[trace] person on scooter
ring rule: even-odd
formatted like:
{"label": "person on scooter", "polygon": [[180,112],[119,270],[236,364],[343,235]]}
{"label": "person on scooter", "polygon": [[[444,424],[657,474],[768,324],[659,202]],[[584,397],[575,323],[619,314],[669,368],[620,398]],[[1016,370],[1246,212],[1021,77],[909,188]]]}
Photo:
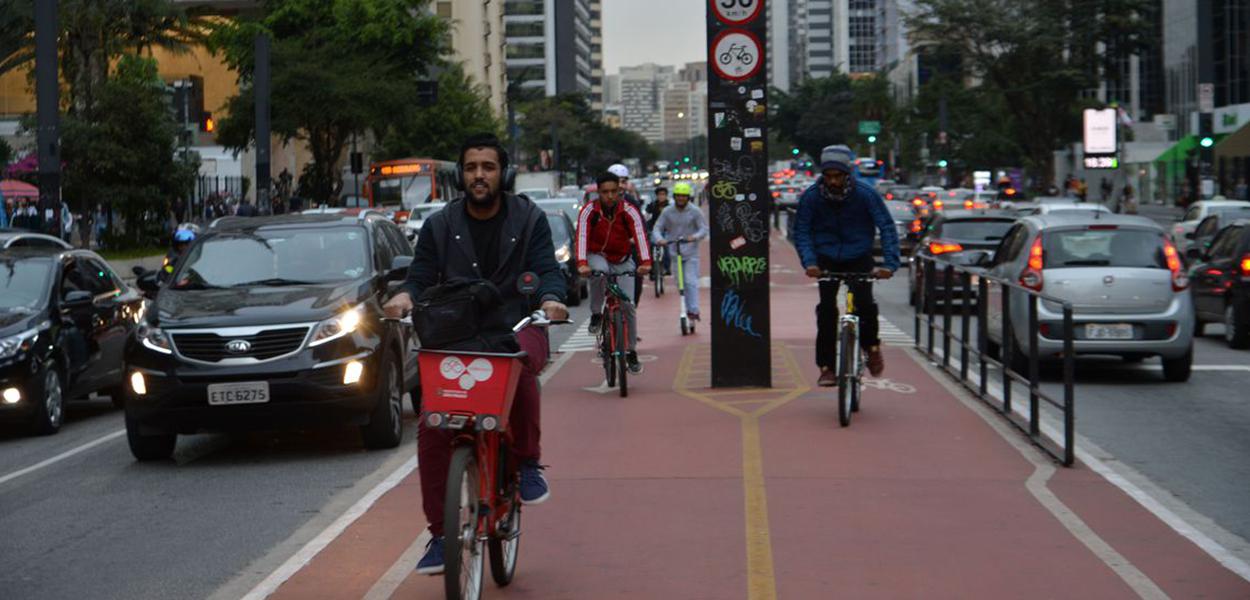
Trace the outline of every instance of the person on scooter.
{"label": "person on scooter", "polygon": [[661,246],[666,246],[671,242],[682,242],[677,250],[683,265],[679,270],[682,274],[684,300],[687,317],[693,322],[701,321],[698,303],[699,261],[699,241],[709,236],[709,229],[705,216],[699,208],[690,205],[693,193],[692,185],[683,181],[675,185],[673,191],[674,204],[664,209],[657,220],[652,233],[654,243]]}

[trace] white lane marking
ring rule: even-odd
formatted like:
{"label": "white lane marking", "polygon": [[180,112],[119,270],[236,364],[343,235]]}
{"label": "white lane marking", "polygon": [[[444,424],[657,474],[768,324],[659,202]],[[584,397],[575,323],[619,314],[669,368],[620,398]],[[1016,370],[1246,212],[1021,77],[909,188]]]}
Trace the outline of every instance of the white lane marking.
{"label": "white lane marking", "polygon": [[121,429],[113,432],[95,440],[71,449],[52,457],[32,465],[0,477],[0,485],[20,477],[56,463],[125,435],[126,429]]}
{"label": "white lane marking", "polygon": [[[416,456],[412,456],[365,495],[303,547],[244,596],[241,600],[263,600],[303,568],[362,515],[383,495],[416,469]],[[421,543],[422,536],[430,536],[426,529],[385,573],[371,588],[367,597],[390,597],[412,569],[416,569],[416,561],[421,559],[421,552],[412,550]],[[545,385],[569,360],[572,354],[563,354],[553,361],[539,377],[540,384]],[[402,572],[402,577],[391,576],[393,571]]]}
{"label": "white lane marking", "polygon": [[[1099,455],[1113,460],[1127,470],[1132,470],[1078,432],[1075,436],[1076,458],[1113,485],[1120,489],[1177,533],[1189,540],[1222,565],[1243,579],[1250,581],[1250,564],[1241,555],[1215,539],[1215,535],[1238,546],[1250,549],[1250,544],[1236,535],[1223,529],[1207,517],[1175,498],[1169,498],[1166,502],[1147,492],[1087,448],[1095,449]],[[1049,415],[1042,413],[1041,433],[1061,445],[1062,435],[1057,425]],[[988,382],[987,391],[1001,402],[1003,391],[999,380],[992,378]],[[1180,516],[1177,512],[1185,512],[1209,521],[1203,529],[1191,522],[1194,518],[1187,519]],[[1144,475],[1133,470],[1134,478],[1141,480],[1149,487],[1160,491],[1164,489]],[[1013,401],[1013,412],[1027,419],[1027,402]],[[1206,365],[1231,370],[1250,370],[1240,365]],[[941,350],[935,347],[935,352],[940,358]],[[1013,400],[1019,399],[1020,394],[1013,394]],[[1204,529],[1211,529],[1214,534],[1208,534]],[[1022,395],[1027,398],[1027,391]]]}
{"label": "white lane marking", "polygon": [[968,392],[942,374],[919,353],[908,353],[937,383],[945,388],[962,404],[978,416],[1035,468],[1025,483],[1026,490],[1079,541],[1085,546],[1142,598],[1154,600],[1169,598],[1153,581],[1116,550],[1058,498],[1046,485],[1057,470],[1048,460],[1043,459],[1035,449]]}
{"label": "white lane marking", "polygon": [[397,485],[417,467],[417,457],[413,456],[373,488],[323,531],[307,543],[276,570],[269,575],[244,596],[242,600],[262,600],[274,592],[293,575],[306,566],[309,562],[370,508],[383,495]]}

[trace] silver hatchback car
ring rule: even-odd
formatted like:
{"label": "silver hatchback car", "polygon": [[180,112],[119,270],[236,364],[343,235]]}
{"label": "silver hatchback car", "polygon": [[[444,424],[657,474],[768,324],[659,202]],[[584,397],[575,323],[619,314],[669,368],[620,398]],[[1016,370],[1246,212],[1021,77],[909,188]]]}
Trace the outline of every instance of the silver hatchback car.
{"label": "silver hatchback car", "polygon": [[[986,272],[1073,304],[1075,353],[1079,355],[1116,355],[1132,361],[1160,355],[1167,381],[1187,381],[1192,368],[1194,323],[1187,279],[1180,254],[1161,227],[1145,217],[1082,213],[1059,213],[1021,218],[1005,236]],[[1038,301],[1039,358],[1052,359],[1063,355],[1062,307],[1055,302]],[[1022,290],[1011,290],[1009,321],[1017,349],[1014,367],[1021,371],[1021,349],[1028,348],[1028,296]],[[991,285],[988,299],[988,335],[992,348],[1002,345],[1002,286]]]}

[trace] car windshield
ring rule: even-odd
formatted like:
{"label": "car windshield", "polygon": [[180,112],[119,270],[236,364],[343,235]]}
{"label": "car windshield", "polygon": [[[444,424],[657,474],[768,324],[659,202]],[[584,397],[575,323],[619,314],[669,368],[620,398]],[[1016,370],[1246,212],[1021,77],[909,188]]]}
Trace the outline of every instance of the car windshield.
{"label": "car windshield", "polygon": [[426,219],[437,212],[441,211],[444,207],[443,203],[416,206],[412,211],[411,219],[420,220]]}
{"label": "car windshield", "polygon": [[1046,232],[1043,237],[1045,268],[1075,267],[1086,266],[1156,268],[1168,268],[1163,253],[1163,238],[1160,232],[1136,229],[1122,229],[1111,227]]}
{"label": "car windshield", "polygon": [[1007,219],[995,219],[982,218],[978,219],[971,219],[949,220],[942,223],[940,232],[940,236],[944,239],[975,242],[994,241],[1000,240],[1012,226],[1014,221]]}
{"label": "car windshield", "polygon": [[173,287],[179,289],[236,287],[250,285],[291,285],[325,283],[358,279],[369,272],[365,231],[357,227],[336,227],[316,229],[289,229],[243,233],[227,233],[206,238],[192,248],[186,260],[175,276]]}
{"label": "car windshield", "polygon": [[536,202],[538,206],[546,210],[558,209],[564,212],[572,221],[576,222],[578,218],[579,206],[578,200],[574,198],[555,198]]}
{"label": "car windshield", "polygon": [[549,191],[541,189],[530,189],[521,191],[520,193],[525,195],[533,200],[547,199],[553,197]]}
{"label": "car windshield", "polygon": [[52,270],[52,261],[47,259],[18,259],[6,258],[0,260],[0,310],[33,310],[39,308],[45,300],[49,277]]}
{"label": "car windshield", "polygon": [[415,206],[426,203],[432,196],[433,180],[427,173],[400,177],[387,177],[374,182],[372,187],[374,206],[395,208],[401,206],[406,209],[411,209]]}
{"label": "car windshield", "polygon": [[571,237],[562,215],[548,213],[547,216],[552,235],[553,247],[557,249],[567,245],[571,245]]}

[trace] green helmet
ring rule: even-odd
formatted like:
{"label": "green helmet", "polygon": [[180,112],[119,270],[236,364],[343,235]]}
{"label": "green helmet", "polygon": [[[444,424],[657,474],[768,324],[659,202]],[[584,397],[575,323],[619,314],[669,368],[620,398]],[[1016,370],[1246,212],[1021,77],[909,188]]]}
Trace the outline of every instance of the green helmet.
{"label": "green helmet", "polygon": [[680,182],[673,187],[673,195],[676,196],[680,195],[689,196],[693,195],[693,189],[690,183]]}

